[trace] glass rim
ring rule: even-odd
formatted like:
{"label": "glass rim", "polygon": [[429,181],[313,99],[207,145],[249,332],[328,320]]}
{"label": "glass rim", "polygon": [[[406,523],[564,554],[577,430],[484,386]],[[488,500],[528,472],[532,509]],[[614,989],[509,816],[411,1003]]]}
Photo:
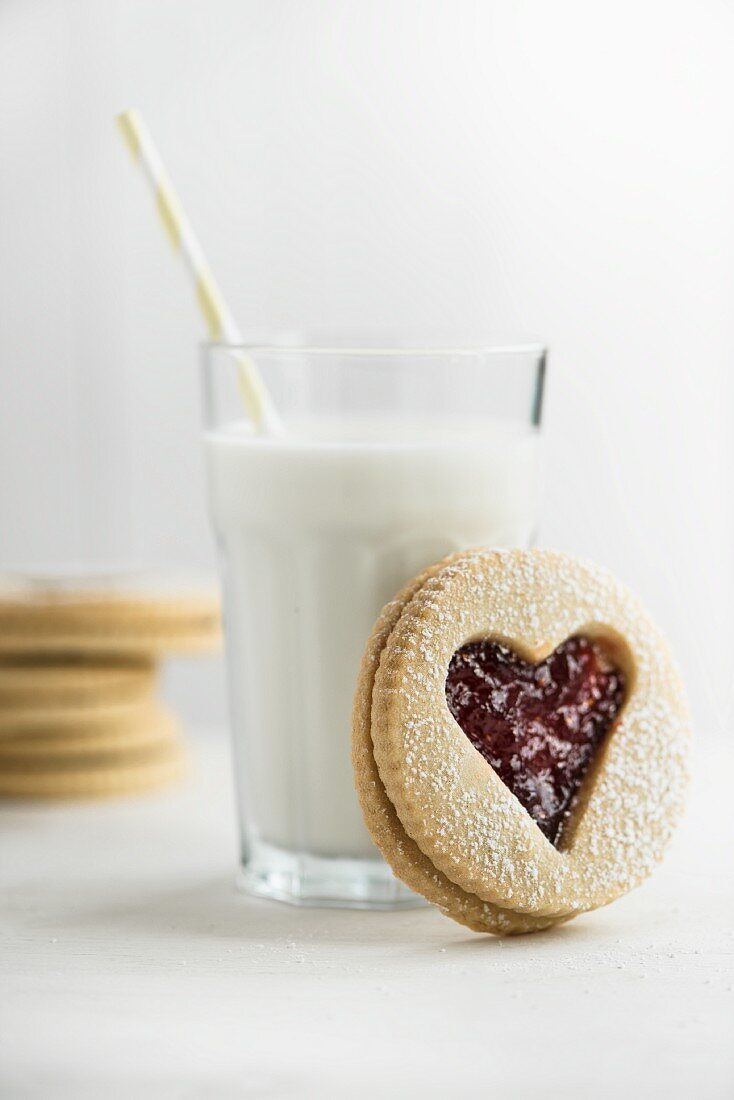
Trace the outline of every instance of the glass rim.
{"label": "glass rim", "polygon": [[537,359],[544,359],[548,353],[548,346],[540,340],[529,339],[520,341],[479,342],[475,345],[393,346],[344,346],[317,344],[278,344],[237,342],[214,340],[203,341],[201,346],[207,350],[283,356],[298,356],[307,355],[350,358],[369,357],[413,358],[418,357],[464,357],[468,358],[517,355],[533,356]]}

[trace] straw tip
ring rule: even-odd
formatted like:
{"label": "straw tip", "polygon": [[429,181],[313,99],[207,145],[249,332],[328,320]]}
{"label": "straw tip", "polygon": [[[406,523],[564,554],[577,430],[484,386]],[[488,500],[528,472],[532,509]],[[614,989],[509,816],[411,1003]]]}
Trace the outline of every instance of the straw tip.
{"label": "straw tip", "polygon": [[123,138],[133,158],[138,159],[140,152],[140,147],[141,143],[140,138],[141,120],[138,112],[134,109],[129,109],[116,116],[116,122]]}

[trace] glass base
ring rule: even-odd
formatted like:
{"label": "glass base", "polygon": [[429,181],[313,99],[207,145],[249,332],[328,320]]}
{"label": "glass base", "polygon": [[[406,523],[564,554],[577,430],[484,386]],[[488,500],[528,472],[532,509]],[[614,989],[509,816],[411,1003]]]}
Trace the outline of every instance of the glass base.
{"label": "glass base", "polygon": [[395,878],[387,864],[378,858],[373,860],[325,858],[286,850],[258,841],[252,844],[249,857],[242,865],[238,878],[239,887],[250,894],[301,906],[381,910],[397,910],[427,905],[426,901]]}

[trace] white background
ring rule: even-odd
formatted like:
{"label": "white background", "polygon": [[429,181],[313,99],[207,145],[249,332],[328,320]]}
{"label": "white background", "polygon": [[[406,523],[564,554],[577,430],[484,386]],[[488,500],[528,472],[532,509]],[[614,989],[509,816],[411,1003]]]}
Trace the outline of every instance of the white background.
{"label": "white background", "polygon": [[[633,585],[670,635],[685,672],[701,736],[727,732],[732,693],[727,646],[733,604],[728,566],[734,544],[729,466],[734,300],[734,6],[725,2],[527,2],[246,0],[4,0],[0,6],[0,566],[55,561],[213,568],[199,452],[198,319],[184,275],[159,234],[148,193],[112,128],[113,115],[132,104],[143,110],[242,325],[265,329],[342,327],[506,331],[540,335],[552,346],[542,541],[602,560]],[[223,688],[217,667],[200,665],[175,675],[169,689],[193,719],[218,718]]]}

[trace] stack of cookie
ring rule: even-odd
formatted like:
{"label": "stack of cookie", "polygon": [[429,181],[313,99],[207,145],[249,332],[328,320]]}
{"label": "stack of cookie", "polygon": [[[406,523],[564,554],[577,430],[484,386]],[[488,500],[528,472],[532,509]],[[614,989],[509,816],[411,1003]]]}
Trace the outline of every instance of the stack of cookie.
{"label": "stack of cookie", "polygon": [[64,588],[60,586],[16,585],[0,592],[0,795],[19,797],[81,797],[131,793],[166,785],[186,773],[186,755],[175,716],[156,697],[157,667],[165,653],[209,651],[220,643],[219,604],[212,594],[178,596]]}

